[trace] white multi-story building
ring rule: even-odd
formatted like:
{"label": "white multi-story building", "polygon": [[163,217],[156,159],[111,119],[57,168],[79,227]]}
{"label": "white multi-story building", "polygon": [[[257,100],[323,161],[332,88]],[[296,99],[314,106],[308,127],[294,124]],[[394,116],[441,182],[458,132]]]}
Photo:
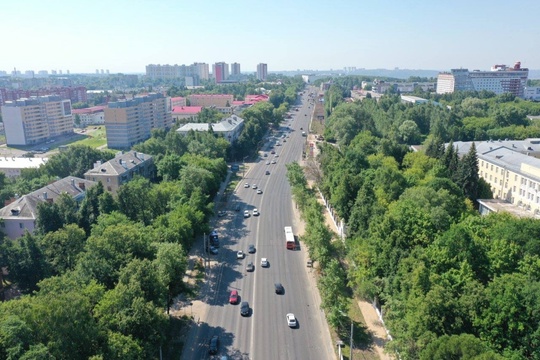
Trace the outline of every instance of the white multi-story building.
{"label": "white multi-story building", "polygon": [[221,122],[213,124],[205,123],[190,123],[186,124],[178,129],[177,132],[182,135],[187,135],[191,131],[209,131],[209,128],[212,127],[213,132],[217,134],[221,134],[231,143],[235,141],[240,135],[244,126],[244,120],[236,115],[233,115],[229,117],[222,120]]}
{"label": "white multi-story building", "polygon": [[76,118],[79,118],[80,122],[79,127],[85,127],[91,125],[102,125],[105,123],[105,119],[104,110],[107,106],[95,106],[90,108],[78,109],[73,109],[72,112],[74,116],[74,122],[76,122]]}
{"label": "white multi-story building", "polygon": [[536,101],[540,101],[540,87],[525,87],[524,90],[524,99],[529,100]]}
{"label": "white multi-story building", "polygon": [[478,70],[470,71],[466,69],[452,69],[450,73],[446,72],[438,75],[436,92],[439,94],[450,93],[457,91],[480,91],[484,90],[491,91],[498,95],[505,93],[511,93],[518,97],[524,98],[524,90],[528,77],[528,69],[521,67],[521,62],[516,62],[513,68],[505,65],[494,65],[490,71],[480,71]]}
{"label": "white multi-story building", "polygon": [[9,145],[30,145],[44,142],[51,138],[68,134],[73,132],[73,118],[70,100],[63,100],[58,96],[42,96],[26,99],[21,99],[14,101],[7,101],[2,108],[2,116],[5,127],[6,143]]}
{"label": "white multi-story building", "polygon": [[257,80],[264,81],[267,79],[267,64],[263,63],[261,63],[257,65],[257,72],[256,77],[257,75]]}
{"label": "white multi-story building", "polygon": [[49,160],[46,158],[42,158],[36,157],[32,158],[24,157],[5,157],[0,156],[0,172],[4,173],[7,178],[16,178],[20,176],[23,169],[27,169],[38,168],[43,165]]}

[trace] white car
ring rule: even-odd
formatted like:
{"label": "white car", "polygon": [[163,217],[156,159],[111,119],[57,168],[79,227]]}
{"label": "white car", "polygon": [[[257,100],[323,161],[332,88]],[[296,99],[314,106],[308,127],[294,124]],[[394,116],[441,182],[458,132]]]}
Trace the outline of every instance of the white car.
{"label": "white car", "polygon": [[249,183],[245,183],[244,188],[249,188],[250,186],[250,184]]}
{"label": "white car", "polygon": [[261,214],[257,211],[259,210],[255,208],[252,212],[253,216],[258,216]]}
{"label": "white car", "polygon": [[297,321],[294,314],[290,313],[289,312],[286,316],[288,326],[291,327],[296,327],[297,325]]}
{"label": "white car", "polygon": [[270,165],[270,161],[268,161],[267,160],[266,165]]}
{"label": "white car", "polygon": [[250,216],[250,214],[248,210],[245,210],[244,213],[244,218],[249,218]]}
{"label": "white car", "polygon": [[271,164],[276,164],[276,160],[272,160]]}
{"label": "white car", "polygon": [[257,189],[257,185],[255,184],[253,184],[252,187],[252,189]]}
{"label": "white car", "polygon": [[241,250],[237,252],[237,259],[243,259],[245,257],[245,253],[244,255],[243,250],[242,252]]}
{"label": "white car", "polygon": [[261,266],[264,267],[268,267],[269,265],[267,258],[262,258],[261,261]]}
{"label": "white car", "polygon": [[257,194],[261,194],[264,192],[260,189],[257,189]]}

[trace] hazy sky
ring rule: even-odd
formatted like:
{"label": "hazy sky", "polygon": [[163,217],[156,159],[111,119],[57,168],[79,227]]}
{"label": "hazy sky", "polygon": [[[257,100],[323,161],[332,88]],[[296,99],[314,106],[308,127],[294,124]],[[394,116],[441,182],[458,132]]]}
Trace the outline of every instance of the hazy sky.
{"label": "hazy sky", "polygon": [[62,0],[23,0],[17,1],[3,1],[0,5],[0,31],[2,35],[0,55],[0,70],[69,70],[73,73],[93,72],[97,69],[109,69],[111,73],[144,73],[146,64],[190,64],[194,62],[214,63],[220,61],[240,63],[242,72],[255,71],[257,62],[268,63],[268,71],[306,69],[341,69],[346,66],[361,68],[395,68],[445,70],[452,68],[487,69],[494,64],[512,64],[519,60],[525,68],[540,69],[540,0],[503,1],[499,0],[278,0],[91,0],[66,1]]}

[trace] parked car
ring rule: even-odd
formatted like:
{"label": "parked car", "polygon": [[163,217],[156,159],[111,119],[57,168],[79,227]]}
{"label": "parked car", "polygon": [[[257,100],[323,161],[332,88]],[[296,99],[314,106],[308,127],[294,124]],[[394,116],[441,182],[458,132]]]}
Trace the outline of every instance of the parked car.
{"label": "parked car", "polygon": [[244,213],[244,218],[249,218],[250,216],[250,214],[248,210],[245,210]]}
{"label": "parked car", "polygon": [[216,335],[215,335],[210,339],[209,344],[209,351],[208,349],[209,354],[217,354],[219,345],[219,337]]}
{"label": "parked car", "polygon": [[238,250],[240,251],[237,251],[237,256],[236,254],[237,259],[242,259],[246,256],[245,255],[242,250]]}
{"label": "parked car", "polygon": [[229,303],[232,304],[237,304],[238,302],[238,291],[236,290],[232,290],[229,297]]}
{"label": "parked car", "polygon": [[243,302],[241,303],[240,312],[242,316],[248,316],[250,312],[249,302]]}
{"label": "parked car", "polygon": [[294,314],[290,313],[289,312],[286,316],[288,326],[292,328],[297,326],[297,321]]}
{"label": "parked car", "polygon": [[218,254],[218,248],[214,247],[215,246],[210,246],[209,251],[211,254],[216,255]]}
{"label": "parked car", "polygon": [[226,211],[218,211],[218,217],[222,217],[226,216]]}

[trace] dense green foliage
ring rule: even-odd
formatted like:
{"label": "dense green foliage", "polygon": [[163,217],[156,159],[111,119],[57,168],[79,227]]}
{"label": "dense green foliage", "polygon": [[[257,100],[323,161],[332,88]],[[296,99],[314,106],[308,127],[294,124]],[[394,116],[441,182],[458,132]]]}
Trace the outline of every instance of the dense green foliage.
{"label": "dense green foliage", "polygon": [[[451,139],[461,140],[482,139],[495,131],[523,126],[527,129],[536,129],[524,116],[537,110],[537,105],[502,95],[457,93],[452,96],[438,96],[436,100],[453,105],[452,111],[436,104],[409,106],[401,104],[397,96],[389,94],[376,102],[371,99],[352,104],[337,104],[327,121],[326,138],[336,142],[322,145],[319,160],[324,175],[318,186],[330,202],[338,216],[347,222],[346,254],[348,283],[356,295],[379,303],[385,315],[385,321],[394,339],[389,344],[391,350],[398,351],[402,359],[500,359],[540,359],[540,313],[537,308],[540,292],[540,221],[531,219],[518,219],[506,214],[495,214],[481,218],[474,209],[476,198],[491,197],[490,189],[478,176],[477,159],[474,147],[460,159],[452,144],[445,148],[442,143]],[[425,138],[425,152],[408,153],[404,143],[417,143]],[[485,133],[467,130],[467,124],[479,124],[482,118]],[[324,254],[326,250],[317,250],[316,254]]]}

